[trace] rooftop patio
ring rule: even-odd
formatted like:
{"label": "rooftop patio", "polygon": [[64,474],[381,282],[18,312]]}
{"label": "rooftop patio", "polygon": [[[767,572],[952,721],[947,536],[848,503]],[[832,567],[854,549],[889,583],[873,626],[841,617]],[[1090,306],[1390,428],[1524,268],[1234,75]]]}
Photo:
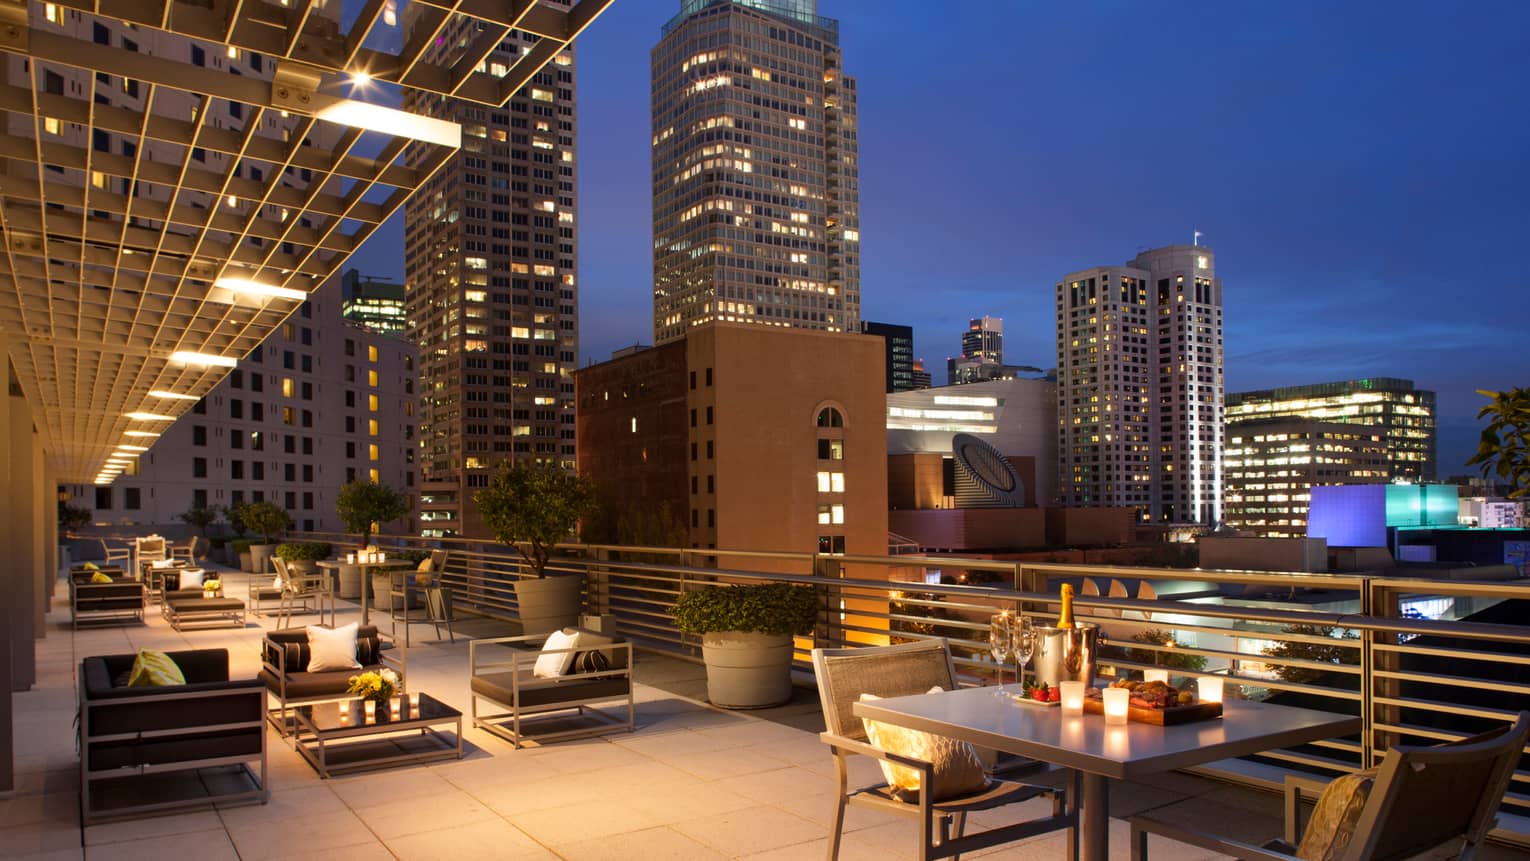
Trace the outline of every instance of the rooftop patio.
{"label": "rooftop patio", "polygon": [[[0,857],[75,858],[474,858],[815,858],[824,852],[833,795],[831,759],[817,736],[822,720],[814,691],[802,687],[788,706],[755,712],[723,712],[704,703],[704,668],[669,655],[640,650],[636,659],[637,731],[514,749],[500,738],[464,725],[465,756],[459,761],[322,780],[285,739],[268,729],[270,802],[80,827],[74,725],[78,663],[86,656],[153,649],[228,648],[235,677],[258,671],[258,645],[271,619],[252,616],[245,628],[176,632],[154,611],[144,624],[71,630],[67,608],[56,601],[38,655],[39,683],[16,698],[18,790],[0,801]],[[1178,773],[1147,783],[1121,785],[1111,799],[1115,818],[1145,811],[1235,837],[1262,840],[1282,830],[1279,796]],[[467,637],[511,633],[512,623],[468,618],[454,643],[436,641],[429,625],[416,625],[408,655],[408,685],[467,711]],[[913,823],[851,808],[842,858],[912,858],[916,843]],[[1060,833],[978,854],[988,857],[1049,859],[1065,857]],[[1193,859],[1218,856],[1156,842],[1154,857]],[[1126,824],[1114,819],[1112,856],[1126,857]],[[248,574],[225,573],[226,589],[242,595]],[[989,816],[1027,818],[1040,812],[1025,806]],[[339,623],[358,618],[357,606],[341,601]],[[1514,851],[1494,848],[1485,858],[1523,857]]]}

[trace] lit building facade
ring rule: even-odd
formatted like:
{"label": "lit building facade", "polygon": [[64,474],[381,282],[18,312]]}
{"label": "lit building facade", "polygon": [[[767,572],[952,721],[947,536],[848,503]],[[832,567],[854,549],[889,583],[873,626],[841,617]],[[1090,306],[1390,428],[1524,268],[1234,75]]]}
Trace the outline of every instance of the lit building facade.
{"label": "lit building facade", "polygon": [[1417,389],[1412,381],[1392,378],[1363,379],[1227,394],[1226,417],[1229,424],[1252,419],[1282,417],[1300,417],[1321,421],[1374,426],[1381,429],[1386,446],[1387,479],[1417,482],[1435,481],[1437,472],[1436,396],[1434,392]]}
{"label": "lit building facade", "polygon": [[890,393],[914,389],[913,330],[911,326],[863,321],[860,330],[865,334],[877,336],[884,338],[885,353],[886,391]]}
{"label": "lit building facade", "polygon": [[1195,245],[1167,247],[1145,252],[1123,266],[1098,267],[1069,274],[1056,285],[1059,483],[1064,506],[1124,506],[1136,509],[1141,519],[1157,522],[1215,524],[1222,518],[1223,462],[1223,348],[1222,287],[1210,248]]}
{"label": "lit building facade", "polygon": [[[487,536],[470,498],[475,490],[486,485],[497,462],[512,460],[575,467],[573,372],[578,348],[575,67],[572,47],[558,54],[501,108],[410,94],[406,108],[463,124],[463,147],[405,206],[405,259],[407,315],[420,350],[420,525],[425,535]],[[502,74],[537,41],[533,33],[511,30],[483,61],[489,72]],[[483,38],[469,16],[454,16],[437,38],[440,53],[449,54]],[[415,37],[413,6],[404,11],[405,39]],[[550,5],[565,11],[570,3],[560,0]]]}
{"label": "lit building facade", "polygon": [[342,276],[342,316],[368,330],[384,334],[403,337],[408,335],[404,285],[372,277],[363,277],[354,269],[346,269]]}
{"label": "lit building facade", "polygon": [[663,37],[651,53],[654,286],[654,344],[682,339],[690,328],[712,320],[837,332],[858,332],[861,306],[856,81],[843,72],[837,21],[816,15],[816,0],[682,0],[680,13],[663,28]]}
{"label": "lit building facade", "polygon": [[913,360],[911,371],[912,388],[916,390],[919,389],[930,388],[932,385],[932,378],[930,373],[926,370],[923,358],[918,358]]}
{"label": "lit building facade", "polygon": [[225,506],[239,502],[271,501],[285,508],[299,530],[345,532],[334,506],[341,484],[353,478],[383,482],[408,495],[414,512],[415,474],[416,349],[410,342],[363,329],[342,317],[339,278],[332,278],[205,397],[159,436],[145,438],[137,462],[109,486],[66,486],[73,504],[89,509],[95,523],[114,525],[178,525],[177,515],[193,507]]}
{"label": "lit building facade", "polygon": [[963,332],[961,338],[962,349],[960,356],[947,359],[948,373],[947,384],[958,384],[998,378],[1003,375],[996,369],[1003,368],[1003,318],[984,316],[970,320],[968,329]]}
{"label": "lit building facade", "polygon": [[1336,423],[1297,418],[1275,418],[1228,423],[1225,456],[1226,482],[1225,500],[1227,524],[1262,537],[1286,538],[1305,537],[1312,488],[1316,486],[1384,483],[1387,479],[1385,441],[1379,427]]}

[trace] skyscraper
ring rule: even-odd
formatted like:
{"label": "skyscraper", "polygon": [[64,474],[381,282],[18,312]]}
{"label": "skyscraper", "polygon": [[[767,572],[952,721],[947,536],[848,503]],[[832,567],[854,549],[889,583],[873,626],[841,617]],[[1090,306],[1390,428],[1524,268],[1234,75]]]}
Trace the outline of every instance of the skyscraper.
{"label": "skyscraper", "polygon": [[1205,246],[1168,246],[1142,253],[1124,266],[1098,267],[1066,275],[1056,286],[1059,450],[1059,484],[1064,506],[1131,506],[1147,521],[1214,524],[1222,517],[1223,369],[1221,281],[1214,274],[1214,253]]}
{"label": "skyscraper", "polygon": [[864,334],[880,336],[884,339],[886,360],[886,389],[888,393],[911,390],[915,388],[913,373],[914,360],[912,355],[913,331],[911,326],[863,321],[860,328]]}
{"label": "skyscraper", "polygon": [[[484,535],[470,500],[474,490],[487,484],[493,464],[512,459],[575,467],[573,372],[577,356],[576,151],[574,51],[562,50],[500,109],[453,99],[413,97],[406,107],[463,124],[463,149],[408,201],[405,212],[405,262],[408,315],[420,348],[421,428],[421,522],[428,535]],[[444,57],[489,48],[470,16],[454,16],[435,40]],[[489,72],[501,74],[537,42],[534,33],[511,30],[483,58]],[[416,38],[413,4],[405,10],[406,39]],[[562,0],[551,4],[562,11],[570,5]]]}
{"label": "skyscraper", "polygon": [[837,21],[817,15],[816,0],[682,0],[680,13],[668,23],[651,55],[655,345],[679,339],[692,327],[711,320],[849,332],[859,330],[860,293],[856,82],[843,73]]}
{"label": "skyscraper", "polygon": [[341,278],[341,312],[343,317],[371,331],[401,337],[408,335],[404,285],[368,276],[361,276],[355,268],[345,270]]}
{"label": "skyscraper", "polygon": [[996,378],[995,369],[1003,365],[1003,352],[1002,348],[1003,328],[1002,318],[986,316],[970,320],[968,329],[962,332],[961,339],[962,350],[960,356],[948,358],[948,384],[966,383]]}
{"label": "skyscraper", "polygon": [[1378,426],[1330,422],[1298,417],[1280,417],[1227,423],[1225,518],[1229,525],[1266,537],[1305,537],[1310,500],[1313,486],[1385,483],[1387,474],[1384,434]]}
{"label": "skyscraper", "polygon": [[1298,417],[1322,421],[1376,426],[1382,432],[1386,451],[1386,474],[1388,479],[1421,482],[1435,480],[1437,472],[1436,447],[1436,392],[1418,389],[1412,380],[1378,377],[1229,394],[1226,398],[1226,419],[1229,427],[1245,421],[1282,417]]}

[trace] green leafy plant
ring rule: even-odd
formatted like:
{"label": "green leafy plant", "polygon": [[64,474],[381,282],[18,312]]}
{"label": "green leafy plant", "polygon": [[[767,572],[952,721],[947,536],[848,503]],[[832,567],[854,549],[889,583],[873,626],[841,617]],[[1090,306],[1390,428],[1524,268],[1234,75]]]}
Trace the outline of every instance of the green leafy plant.
{"label": "green leafy plant", "polygon": [[228,538],[220,537],[213,537],[208,540],[212,549],[217,550],[224,548],[229,542]]}
{"label": "green leafy plant", "polygon": [[397,559],[401,561],[407,561],[417,564],[430,556],[430,552],[426,550],[402,549],[398,550],[387,550],[390,559]]}
{"label": "green leafy plant", "polygon": [[1308,683],[1318,680],[1323,674],[1322,670],[1300,666],[1280,664],[1282,658],[1337,665],[1358,663],[1360,651],[1353,645],[1344,645],[1345,641],[1358,640],[1358,635],[1348,630],[1336,635],[1334,627],[1296,624],[1282,627],[1281,633],[1324,637],[1333,640],[1333,644],[1323,643],[1295,642],[1282,640],[1264,648],[1262,653],[1273,660],[1268,662],[1278,677],[1285,681],[1295,683]]}
{"label": "green leafy plant", "polygon": [[235,536],[242,538],[248,533],[249,528],[244,518],[244,510],[247,503],[237,502],[223,507],[224,516]]}
{"label": "green leafy plant", "polygon": [[755,632],[767,634],[806,634],[812,631],[817,618],[818,602],[815,591],[810,587],[777,583],[739,586],[714,586],[681,595],[672,612],[677,628],[685,633],[700,634],[727,631]]}
{"label": "green leafy plant", "polygon": [[[1101,659],[1122,660],[1195,672],[1205,671],[1208,662],[1206,656],[1180,651],[1164,651],[1143,648],[1112,646],[1101,648]],[[1135,642],[1172,648],[1175,643],[1173,632],[1161,629],[1148,629],[1135,634],[1130,638]]]}
{"label": "green leafy plant", "polygon": [[292,522],[286,511],[273,502],[263,501],[245,504],[240,511],[244,525],[252,532],[262,534],[264,544],[271,544],[275,537],[291,526]]}
{"label": "green leafy plant", "polygon": [[193,529],[194,533],[199,536],[205,536],[207,527],[217,520],[220,513],[217,508],[194,507],[178,514],[177,518],[184,522]]}
{"label": "green leafy plant", "polygon": [[1501,392],[1478,390],[1478,394],[1488,398],[1490,402],[1479,410],[1478,419],[1489,418],[1488,425],[1482,430],[1476,454],[1468,461],[1468,465],[1479,465],[1483,476],[1495,475],[1510,485],[1509,497],[1522,498],[1530,496],[1530,388],[1517,388]]}
{"label": "green leafy plant", "polygon": [[310,561],[316,561],[329,558],[332,554],[332,547],[329,543],[319,542],[292,542],[278,545],[274,552],[276,556],[287,562]]}
{"label": "green leafy plant", "polygon": [[58,506],[58,527],[61,531],[65,532],[80,528],[90,523],[92,519],[91,512],[87,509],[59,501]]}
{"label": "green leafy plant", "polygon": [[360,546],[367,547],[376,525],[400,519],[409,512],[408,499],[397,490],[383,483],[353,479],[342,486],[336,498],[336,511],[347,531],[356,533],[361,536]]}
{"label": "green leafy plant", "polygon": [[498,541],[516,548],[534,578],[543,578],[552,548],[571,537],[580,520],[595,511],[597,495],[594,484],[589,480],[553,467],[502,462],[488,486],[477,491],[473,497],[480,516]]}
{"label": "green leafy plant", "polygon": [[231,550],[236,556],[249,553],[252,546],[261,542],[251,539],[236,539],[230,543]]}

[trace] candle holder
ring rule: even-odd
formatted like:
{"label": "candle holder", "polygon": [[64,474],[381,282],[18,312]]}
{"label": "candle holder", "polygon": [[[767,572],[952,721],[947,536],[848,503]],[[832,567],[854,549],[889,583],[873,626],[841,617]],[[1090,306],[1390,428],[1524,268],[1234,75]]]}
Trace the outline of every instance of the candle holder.
{"label": "candle holder", "polygon": [[354,564],[356,560],[356,556],[353,552],[345,555],[345,562],[348,564]]}
{"label": "candle holder", "polygon": [[1122,725],[1127,724],[1130,693],[1126,688],[1105,688],[1102,692],[1103,709],[1106,725]]}
{"label": "candle holder", "polygon": [[1203,677],[1197,680],[1197,688],[1199,697],[1202,702],[1208,702],[1219,703],[1223,702],[1224,692],[1223,678],[1218,677]]}
{"label": "candle holder", "polygon": [[420,694],[417,692],[408,693],[408,698],[411,714],[413,715],[418,713],[420,701]]}
{"label": "candle holder", "polygon": [[389,703],[389,714],[391,718],[396,719],[401,716],[401,706],[402,700],[400,696],[395,696],[390,698]]}
{"label": "candle holder", "polygon": [[1150,669],[1144,671],[1144,680],[1147,682],[1162,682],[1167,684],[1169,680],[1169,675],[1167,669]]}
{"label": "candle holder", "polygon": [[1066,713],[1075,714],[1082,714],[1085,692],[1085,683],[1081,681],[1059,681],[1061,709]]}
{"label": "candle holder", "polygon": [[375,722],[376,716],[376,702],[372,700],[365,700],[363,706],[365,720],[369,723]]}

